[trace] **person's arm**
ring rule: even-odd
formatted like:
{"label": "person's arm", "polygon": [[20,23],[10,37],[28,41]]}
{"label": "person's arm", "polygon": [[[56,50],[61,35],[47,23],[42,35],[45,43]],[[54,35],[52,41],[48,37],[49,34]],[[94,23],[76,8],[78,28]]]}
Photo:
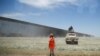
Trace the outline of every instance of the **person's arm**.
{"label": "person's arm", "polygon": [[48,48],[50,48],[50,37],[49,35],[48,44]]}
{"label": "person's arm", "polygon": [[55,38],[54,40],[54,49],[55,47]]}

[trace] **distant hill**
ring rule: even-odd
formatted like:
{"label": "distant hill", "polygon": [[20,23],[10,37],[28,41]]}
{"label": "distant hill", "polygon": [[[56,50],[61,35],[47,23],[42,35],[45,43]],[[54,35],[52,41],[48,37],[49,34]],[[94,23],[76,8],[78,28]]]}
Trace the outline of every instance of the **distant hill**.
{"label": "distant hill", "polygon": [[[33,23],[22,21],[9,18],[4,17],[0,17],[0,36],[3,37],[3,36],[6,37],[31,37],[36,36],[34,37],[38,37],[42,36],[40,37],[49,36],[50,33],[52,33],[56,36],[59,37],[65,37],[67,33],[67,30],[57,28],[48,26],[41,25]],[[81,37],[86,36],[87,37],[91,37],[92,35],[80,33],[79,32],[75,32],[77,33],[77,36]]]}

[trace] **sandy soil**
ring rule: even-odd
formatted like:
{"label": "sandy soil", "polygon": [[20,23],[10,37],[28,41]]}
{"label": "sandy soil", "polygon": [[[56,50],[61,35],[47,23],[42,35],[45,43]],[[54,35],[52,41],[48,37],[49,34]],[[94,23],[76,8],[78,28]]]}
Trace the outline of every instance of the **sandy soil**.
{"label": "sandy soil", "polygon": [[[34,37],[0,37],[0,56],[49,56],[48,41],[49,40],[46,36],[46,38],[44,37],[40,38],[42,37],[32,38]],[[65,43],[65,39],[64,37],[62,38],[55,38],[56,46],[55,51],[55,55],[58,56],[100,56],[100,39],[98,38],[85,38],[87,37],[81,38],[80,36],[79,40],[79,44],[77,45],[69,45]]]}

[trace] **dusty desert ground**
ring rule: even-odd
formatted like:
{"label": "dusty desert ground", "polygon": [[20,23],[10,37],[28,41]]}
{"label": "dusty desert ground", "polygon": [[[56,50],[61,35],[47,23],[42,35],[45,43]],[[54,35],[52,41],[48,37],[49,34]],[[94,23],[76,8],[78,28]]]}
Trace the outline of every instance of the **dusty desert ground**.
{"label": "dusty desert ground", "polygon": [[[30,37],[0,37],[0,56],[49,56],[48,43],[49,38],[47,37],[34,37],[36,38]],[[99,38],[91,37],[92,38],[84,37],[80,37],[79,40],[79,44],[77,45],[69,45],[65,43],[65,38],[63,37],[61,38],[55,38],[56,45],[55,52],[55,56],[100,56],[100,38],[98,37]]]}

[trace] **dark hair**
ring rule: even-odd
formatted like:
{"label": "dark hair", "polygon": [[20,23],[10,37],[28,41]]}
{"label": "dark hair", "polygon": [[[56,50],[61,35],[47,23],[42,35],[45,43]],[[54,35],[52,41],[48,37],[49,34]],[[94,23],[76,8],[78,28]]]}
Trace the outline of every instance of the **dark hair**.
{"label": "dark hair", "polygon": [[55,36],[51,35],[50,34],[50,38]]}

